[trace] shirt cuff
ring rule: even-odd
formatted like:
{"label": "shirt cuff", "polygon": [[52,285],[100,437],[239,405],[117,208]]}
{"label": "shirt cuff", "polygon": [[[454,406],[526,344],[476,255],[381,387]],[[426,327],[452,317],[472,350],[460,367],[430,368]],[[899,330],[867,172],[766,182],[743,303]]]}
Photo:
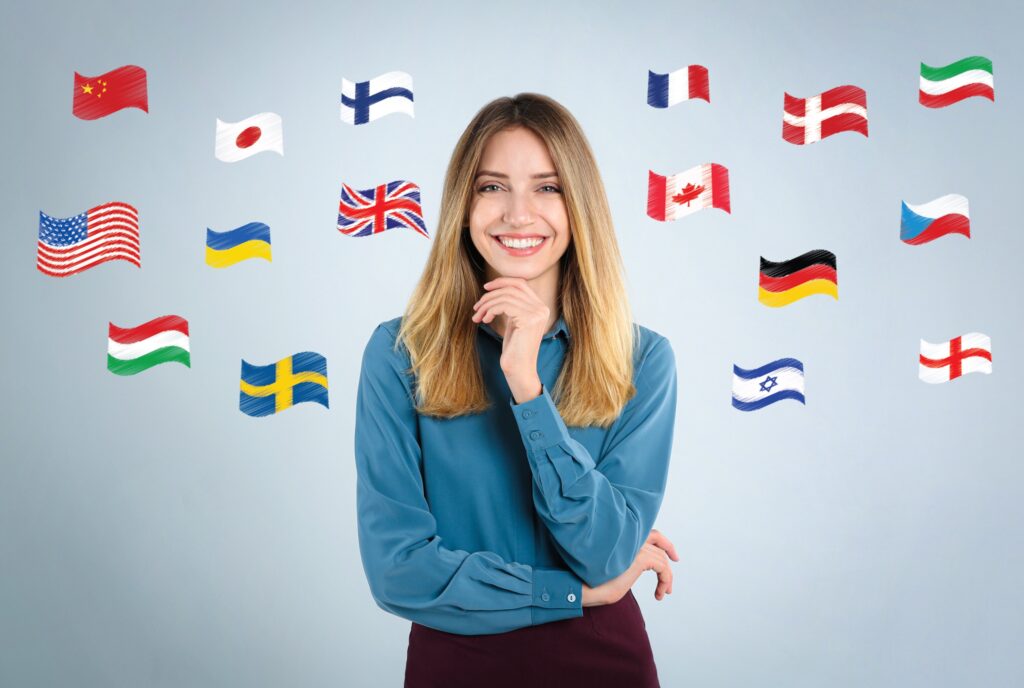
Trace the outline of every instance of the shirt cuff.
{"label": "shirt cuff", "polygon": [[516,404],[514,398],[510,394],[510,404],[524,444],[532,453],[571,439],[568,430],[551,397],[546,386],[542,384],[541,394],[526,402]]}
{"label": "shirt cuff", "polygon": [[582,581],[572,573],[564,569],[533,568],[533,598],[531,610],[531,623],[534,625],[582,616]]}

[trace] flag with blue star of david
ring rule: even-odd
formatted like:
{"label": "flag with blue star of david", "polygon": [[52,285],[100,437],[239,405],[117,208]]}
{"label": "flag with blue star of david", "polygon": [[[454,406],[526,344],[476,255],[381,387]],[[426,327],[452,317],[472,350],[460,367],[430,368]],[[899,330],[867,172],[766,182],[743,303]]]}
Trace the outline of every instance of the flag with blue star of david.
{"label": "flag with blue star of david", "polygon": [[804,389],[804,373],[802,361],[791,358],[783,358],[751,370],[744,369],[734,364],[732,394],[732,406],[743,411],[754,411],[784,399],[792,399],[805,404]]}

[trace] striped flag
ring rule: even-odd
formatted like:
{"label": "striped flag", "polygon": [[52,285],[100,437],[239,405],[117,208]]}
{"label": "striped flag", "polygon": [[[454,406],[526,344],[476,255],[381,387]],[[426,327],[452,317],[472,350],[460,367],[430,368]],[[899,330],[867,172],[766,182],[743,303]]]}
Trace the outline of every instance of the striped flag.
{"label": "striped flag", "polygon": [[264,223],[252,222],[230,231],[216,232],[208,228],[207,233],[205,259],[207,264],[215,268],[224,268],[244,260],[256,258],[272,261],[270,227]]}
{"label": "striped flag", "polygon": [[948,382],[969,373],[992,374],[992,354],[991,339],[987,335],[979,333],[968,333],[945,342],[934,344],[920,339],[919,377],[922,381],[933,384]]}
{"label": "striped flag", "polygon": [[109,322],[107,367],[109,371],[119,375],[133,375],[159,364],[170,362],[179,362],[190,368],[190,350],[188,321],[174,314],[157,318],[133,328],[121,328]]}
{"label": "striped flag", "polygon": [[866,105],[866,91],[850,84],[830,89],[819,95],[806,98],[796,98],[785,92],[782,136],[785,141],[799,145],[809,144],[840,132],[853,131],[868,136],[868,125]]}
{"label": "striped flag", "polygon": [[957,194],[949,194],[920,205],[913,205],[903,202],[901,220],[900,237],[903,242],[912,245],[919,245],[951,233],[958,233],[970,238],[970,226],[968,198]]}
{"label": "striped flag", "polygon": [[651,107],[660,108],[667,108],[689,99],[702,99],[710,103],[708,69],[700,65],[692,65],[667,74],[659,74],[649,70],[647,101]]}
{"label": "striped flag", "polygon": [[722,165],[714,163],[707,163],[667,177],[649,170],[647,209],[648,216],[655,220],[664,221],[675,220],[706,208],[717,208],[731,214],[729,176],[728,169]]}
{"label": "striped flag", "polygon": [[984,57],[974,56],[965,58],[944,67],[931,67],[921,62],[920,67],[919,102],[926,107],[935,108],[946,107],[970,97],[982,97],[994,102],[994,90],[992,61]]}
{"label": "striped flag", "polygon": [[761,257],[759,282],[758,299],[762,304],[772,307],[783,307],[812,294],[826,294],[838,299],[836,255],[826,250],[813,250],[795,258],[781,262],[773,262]]}
{"label": "striped flag", "polygon": [[414,105],[413,82],[411,75],[400,71],[393,71],[362,82],[352,82],[343,78],[340,115],[343,122],[355,125],[364,124],[389,114],[402,113],[414,118]]}
{"label": "striped flag", "polygon": [[346,184],[342,185],[337,229],[347,236],[367,236],[376,234],[392,229],[405,227],[429,238],[423,219],[419,188],[415,183],[400,180],[382,184],[370,189],[358,190]]}
{"label": "striped flag", "polygon": [[78,215],[68,218],[54,218],[40,211],[39,232],[37,247],[37,269],[47,275],[57,277],[64,277],[81,272],[103,262],[120,259],[141,267],[138,214],[134,207],[126,203],[112,202],[89,209]]}
{"label": "striped flag", "polygon": [[300,352],[270,365],[258,366],[242,360],[240,388],[240,410],[247,415],[258,417],[270,415],[304,402],[313,402],[329,408],[326,358],[314,352]]}
{"label": "striped flag", "polygon": [[751,370],[744,369],[734,364],[732,394],[732,405],[742,411],[753,411],[785,399],[792,399],[805,404],[804,371],[802,362],[793,358],[783,358]]}

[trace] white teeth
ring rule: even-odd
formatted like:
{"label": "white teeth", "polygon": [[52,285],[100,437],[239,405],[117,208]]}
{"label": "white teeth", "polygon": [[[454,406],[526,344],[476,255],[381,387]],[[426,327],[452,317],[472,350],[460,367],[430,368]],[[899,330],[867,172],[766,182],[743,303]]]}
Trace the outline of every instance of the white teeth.
{"label": "white teeth", "polygon": [[538,245],[543,242],[543,238],[525,240],[513,239],[508,239],[500,236],[499,240],[507,247],[519,249],[530,248]]}

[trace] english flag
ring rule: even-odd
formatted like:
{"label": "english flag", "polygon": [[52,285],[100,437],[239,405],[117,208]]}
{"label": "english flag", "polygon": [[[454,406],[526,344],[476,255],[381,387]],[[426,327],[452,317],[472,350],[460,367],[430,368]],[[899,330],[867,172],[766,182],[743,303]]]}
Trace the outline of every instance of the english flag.
{"label": "english flag", "polygon": [[783,139],[788,142],[799,145],[812,143],[837,133],[848,131],[858,132],[868,137],[868,125],[866,105],[866,91],[850,84],[830,89],[819,95],[806,98],[796,98],[785,92],[782,134]]}
{"label": "english flag", "polygon": [[215,149],[215,158],[227,162],[237,162],[264,151],[273,151],[283,156],[283,138],[281,117],[275,113],[268,112],[255,115],[236,123],[224,122],[217,118]]}
{"label": "english flag", "polygon": [[945,383],[969,373],[992,374],[992,349],[990,337],[984,334],[971,332],[954,338],[946,342],[932,343],[920,339],[919,377],[922,381],[933,384]]}
{"label": "english flag", "polygon": [[649,170],[647,215],[658,221],[675,220],[706,208],[717,208],[731,214],[728,168],[722,165],[714,163],[707,163],[677,174],[665,177]]}

